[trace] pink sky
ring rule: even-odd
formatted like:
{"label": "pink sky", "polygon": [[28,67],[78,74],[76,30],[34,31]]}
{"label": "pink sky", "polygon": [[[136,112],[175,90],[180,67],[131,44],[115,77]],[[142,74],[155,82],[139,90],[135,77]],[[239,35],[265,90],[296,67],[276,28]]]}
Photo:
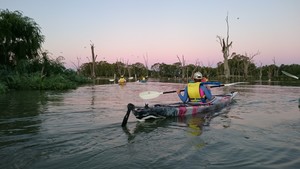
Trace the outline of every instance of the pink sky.
{"label": "pink sky", "polygon": [[144,56],[148,55],[149,66],[157,62],[171,64],[178,61],[177,56],[184,56],[188,65],[199,61],[206,66],[214,66],[223,59],[220,45],[217,41],[216,35],[226,37],[226,27],[225,16],[229,13],[230,40],[234,42],[230,52],[250,55],[259,51],[260,55],[253,58],[256,65],[272,64],[275,57],[277,65],[284,64],[300,64],[300,9],[299,11],[300,1],[296,0],[253,0],[249,1],[231,0],[227,1],[219,0],[153,0],[149,1],[131,0],[91,0],[63,1],[55,0],[49,1],[29,0],[25,1],[7,0],[0,1],[1,9],[17,10],[22,11],[23,15],[34,19],[41,29],[46,38],[43,48],[51,53],[53,58],[62,55],[65,59],[66,67],[74,68],[73,62],[77,64],[77,58],[80,58],[80,64],[88,62],[87,57],[91,57],[90,45],[92,40],[95,46],[95,52],[98,56],[97,61],[105,60],[112,64],[118,60],[132,64],[138,62],[144,63]]}

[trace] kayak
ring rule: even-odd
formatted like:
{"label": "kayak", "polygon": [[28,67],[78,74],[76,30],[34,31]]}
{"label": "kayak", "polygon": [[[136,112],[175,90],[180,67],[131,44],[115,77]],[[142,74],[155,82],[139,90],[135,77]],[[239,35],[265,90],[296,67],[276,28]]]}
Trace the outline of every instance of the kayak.
{"label": "kayak", "polygon": [[138,82],[142,83],[146,83],[148,81],[146,80],[139,80]]}
{"label": "kayak", "polygon": [[134,105],[130,103],[128,105],[128,111],[126,112],[132,112],[138,120],[144,120],[152,118],[170,117],[183,116],[201,114],[219,111],[225,107],[227,107],[231,103],[238,93],[239,92],[230,92],[232,93],[221,95],[215,95],[215,97],[209,102],[205,103],[193,102],[186,103],[178,102],[180,103],[162,104],[156,104],[150,107],[147,103],[145,106],[141,106],[139,107]]}

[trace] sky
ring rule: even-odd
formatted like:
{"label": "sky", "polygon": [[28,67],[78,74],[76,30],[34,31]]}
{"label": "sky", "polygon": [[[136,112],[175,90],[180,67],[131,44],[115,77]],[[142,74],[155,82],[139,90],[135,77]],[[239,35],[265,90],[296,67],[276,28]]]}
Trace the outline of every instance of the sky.
{"label": "sky", "polygon": [[184,57],[186,64],[197,64],[214,67],[223,60],[221,46],[216,36],[227,38],[227,26],[225,18],[228,14],[229,32],[229,40],[233,42],[229,51],[250,56],[260,53],[252,59],[257,66],[275,64],[279,65],[300,64],[300,0],[294,0],[47,0],[0,0],[0,9],[16,10],[21,11],[23,15],[32,18],[40,27],[45,39],[43,49],[48,51],[54,59],[63,55],[66,68],[74,68],[91,60],[91,44],[93,44],[97,62],[103,60],[112,63],[119,61],[128,64],[141,63],[146,64],[150,67],[155,63],[174,64]]}

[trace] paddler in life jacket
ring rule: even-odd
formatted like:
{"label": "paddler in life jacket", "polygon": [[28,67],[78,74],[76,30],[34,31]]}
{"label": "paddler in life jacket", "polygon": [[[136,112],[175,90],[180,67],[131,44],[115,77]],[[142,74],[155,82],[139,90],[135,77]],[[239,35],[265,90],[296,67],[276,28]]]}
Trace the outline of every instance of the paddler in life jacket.
{"label": "paddler in life jacket", "polygon": [[126,78],[125,80],[124,75],[121,75],[120,79],[118,81],[119,84],[125,84],[126,82]]}
{"label": "paddler in life jacket", "polygon": [[207,103],[205,102],[210,101],[214,98],[210,91],[211,90],[207,88],[207,85],[220,85],[220,82],[212,82],[204,81],[202,82],[203,77],[201,72],[195,72],[193,76],[194,82],[192,82],[188,83],[184,90],[184,94],[182,95],[180,90],[177,91],[177,93],[182,102],[186,103],[187,102],[198,102]]}

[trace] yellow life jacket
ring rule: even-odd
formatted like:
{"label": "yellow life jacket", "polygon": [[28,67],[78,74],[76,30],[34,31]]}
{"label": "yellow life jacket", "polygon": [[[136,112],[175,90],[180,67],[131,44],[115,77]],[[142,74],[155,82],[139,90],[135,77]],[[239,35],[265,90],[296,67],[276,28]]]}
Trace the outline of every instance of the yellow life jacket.
{"label": "yellow life jacket", "polygon": [[201,101],[201,98],[205,98],[204,92],[201,92],[200,86],[201,82],[196,82],[194,83],[188,83],[188,95],[190,99],[190,101],[194,102]]}
{"label": "yellow life jacket", "polygon": [[126,79],[124,78],[120,78],[118,82],[121,83],[126,83]]}

